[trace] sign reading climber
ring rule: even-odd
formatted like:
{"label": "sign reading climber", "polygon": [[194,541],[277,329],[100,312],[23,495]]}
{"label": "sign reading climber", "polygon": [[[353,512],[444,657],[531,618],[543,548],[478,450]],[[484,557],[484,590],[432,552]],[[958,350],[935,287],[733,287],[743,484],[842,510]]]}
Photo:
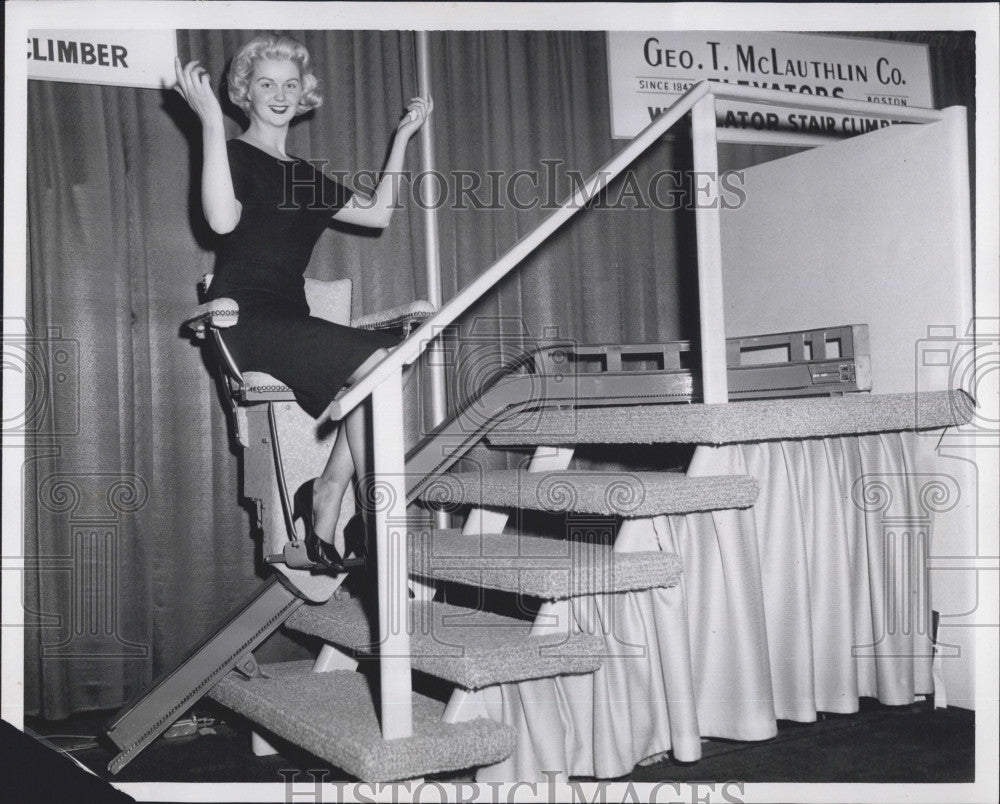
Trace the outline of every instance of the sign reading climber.
{"label": "sign reading climber", "polygon": [[[607,33],[612,137],[632,138],[691,86],[704,79],[721,82],[810,95],[869,101],[892,106],[933,107],[928,49],[925,45],[816,34],[761,32],[612,32]],[[862,133],[889,124],[878,119],[786,108],[765,107],[739,101],[719,101],[719,124],[728,128],[822,134],[840,136]]]}
{"label": "sign reading climber", "polygon": [[174,58],[177,53],[176,33],[173,29],[149,30],[62,30],[31,31],[27,38],[28,78],[57,81],[152,88],[172,86],[175,81]]}

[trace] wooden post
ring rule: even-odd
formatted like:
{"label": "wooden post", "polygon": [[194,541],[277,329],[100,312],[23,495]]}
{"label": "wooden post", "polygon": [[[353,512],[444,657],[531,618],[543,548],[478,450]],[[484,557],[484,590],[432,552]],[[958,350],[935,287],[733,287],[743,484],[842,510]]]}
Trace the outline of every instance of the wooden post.
{"label": "wooden post", "polygon": [[387,741],[412,735],[412,699],[409,622],[405,464],[403,446],[402,375],[399,367],[374,389],[372,396],[373,417],[374,485],[372,490],[375,503],[376,542],[378,569],[378,610],[382,735]]}
{"label": "wooden post", "polygon": [[692,112],[692,134],[695,177],[694,189],[698,273],[703,399],[704,403],[726,403],[728,399],[721,246],[721,211],[719,207],[719,185],[716,128],[716,105],[714,96],[709,94],[695,103]]}

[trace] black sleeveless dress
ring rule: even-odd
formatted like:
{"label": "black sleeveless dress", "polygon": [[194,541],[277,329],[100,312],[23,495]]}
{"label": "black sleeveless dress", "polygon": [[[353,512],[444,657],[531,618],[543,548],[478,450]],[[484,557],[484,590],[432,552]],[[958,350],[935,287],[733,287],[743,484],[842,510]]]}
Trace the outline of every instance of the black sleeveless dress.
{"label": "black sleeveless dress", "polygon": [[282,161],[243,141],[235,139],[226,142],[235,195],[243,207],[240,221],[232,232],[219,238],[214,278],[206,299],[227,297],[236,300],[240,308],[237,325],[223,331],[224,340],[242,371],[265,371],[291,388],[302,408],[316,419],[325,409],[350,376],[375,350],[399,344],[398,337],[390,333],[354,329],[311,316],[304,292],[304,273],[316,242],[328,226],[331,216],[348,202],[352,192],[301,159]]}

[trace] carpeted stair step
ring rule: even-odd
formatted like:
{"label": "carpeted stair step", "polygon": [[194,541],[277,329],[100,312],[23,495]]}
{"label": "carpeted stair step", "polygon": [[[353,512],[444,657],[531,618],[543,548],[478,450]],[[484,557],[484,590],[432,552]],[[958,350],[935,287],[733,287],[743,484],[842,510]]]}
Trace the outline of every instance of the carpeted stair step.
{"label": "carpeted stair step", "polygon": [[530,472],[518,470],[500,470],[477,473],[458,473],[441,475],[429,484],[421,494],[421,499],[437,504],[487,506],[560,512],[588,513],[612,516],[640,517],[751,507],[757,498],[758,488],[755,478],[741,475],[690,477],[678,472],[636,472],[568,471]]}
{"label": "carpeted stair step", "polygon": [[717,445],[748,442],[856,435],[883,432],[935,429],[964,424],[972,419],[975,403],[966,392],[959,390],[918,393],[884,394],[851,394],[840,397],[753,400],[731,402],[727,404],[677,404],[606,408],[553,409],[511,419],[489,434],[490,443],[501,446],[618,443],[685,443]]}
{"label": "carpeted stair step", "polygon": [[[410,601],[412,667],[470,690],[492,685],[560,675],[593,672],[601,666],[604,641],[600,636],[574,635],[530,636],[532,623],[489,612],[469,609],[438,602]],[[372,652],[372,624],[360,601],[354,599],[341,601],[332,600],[322,606],[302,606],[285,624],[291,628],[318,637],[355,653],[367,654]]]}
{"label": "carpeted stair step", "polygon": [[497,534],[467,535],[455,529],[411,533],[409,541],[409,568],[411,575],[478,586],[551,600],[586,595],[632,591],[674,586],[680,581],[682,569],[681,559],[675,554],[666,552],[616,552],[607,544],[585,540],[544,538],[515,534]]}
{"label": "carpeted stair step", "polygon": [[364,675],[351,671],[312,672],[310,661],[262,665],[266,678],[247,678],[233,671],[211,690],[211,697],[260,726],[364,781],[380,782],[417,778],[430,774],[493,764],[507,758],[515,749],[516,737],[513,728],[484,718],[456,724],[441,723],[444,704],[415,693],[413,704],[413,736],[387,741],[382,739],[371,690]]}

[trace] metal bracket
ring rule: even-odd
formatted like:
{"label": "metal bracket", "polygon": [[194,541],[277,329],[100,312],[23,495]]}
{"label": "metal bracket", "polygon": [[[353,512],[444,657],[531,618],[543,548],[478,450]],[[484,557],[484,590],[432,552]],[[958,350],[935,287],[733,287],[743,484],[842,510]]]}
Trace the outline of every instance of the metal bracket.
{"label": "metal bracket", "polygon": [[269,678],[261,669],[252,653],[247,653],[235,663],[234,669],[248,679],[259,678]]}

